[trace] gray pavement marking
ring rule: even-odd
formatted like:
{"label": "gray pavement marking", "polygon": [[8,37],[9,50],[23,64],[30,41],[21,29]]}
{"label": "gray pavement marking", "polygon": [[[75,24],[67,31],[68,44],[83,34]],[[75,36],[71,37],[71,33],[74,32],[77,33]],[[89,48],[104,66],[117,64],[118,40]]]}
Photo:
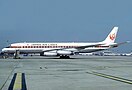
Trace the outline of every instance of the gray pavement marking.
{"label": "gray pavement marking", "polygon": [[15,66],[10,73],[6,80],[3,84],[1,88],[0,89],[1,90],[2,90],[2,89],[5,85],[7,82],[9,78],[12,74],[19,63],[19,61],[18,61]]}
{"label": "gray pavement marking", "polygon": [[95,72],[87,72],[85,73],[91,74],[102,77],[114,80],[118,81],[129,84],[132,84],[132,80],[127,79],[115,76],[109,75],[103,73]]}

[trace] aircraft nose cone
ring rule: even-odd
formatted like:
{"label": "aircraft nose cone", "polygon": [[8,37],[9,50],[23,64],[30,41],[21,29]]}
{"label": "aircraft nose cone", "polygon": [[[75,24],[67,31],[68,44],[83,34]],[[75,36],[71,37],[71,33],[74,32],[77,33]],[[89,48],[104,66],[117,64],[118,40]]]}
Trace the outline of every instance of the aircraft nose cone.
{"label": "aircraft nose cone", "polygon": [[5,52],[5,48],[4,49],[3,47],[2,52]]}

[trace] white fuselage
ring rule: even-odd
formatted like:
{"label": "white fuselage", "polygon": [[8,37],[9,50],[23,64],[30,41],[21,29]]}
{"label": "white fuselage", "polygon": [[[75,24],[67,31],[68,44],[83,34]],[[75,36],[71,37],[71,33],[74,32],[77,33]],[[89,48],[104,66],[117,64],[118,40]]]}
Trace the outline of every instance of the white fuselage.
{"label": "white fuselage", "polygon": [[45,51],[49,51],[47,50],[54,52],[59,49],[64,49],[68,51],[81,52],[92,52],[106,49],[110,48],[108,46],[106,47],[107,46],[92,47],[84,48],[86,49],[77,50],[76,47],[90,45],[97,44],[99,43],[76,43],[72,42],[74,43],[16,43],[12,44],[8,47],[2,49],[3,52],[13,53],[17,50],[19,50],[21,54],[22,53],[40,53]]}

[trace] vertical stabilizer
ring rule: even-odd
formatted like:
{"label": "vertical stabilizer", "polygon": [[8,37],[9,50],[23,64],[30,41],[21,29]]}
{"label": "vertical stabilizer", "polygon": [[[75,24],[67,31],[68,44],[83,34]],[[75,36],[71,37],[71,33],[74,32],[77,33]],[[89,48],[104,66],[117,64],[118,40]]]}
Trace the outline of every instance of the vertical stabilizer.
{"label": "vertical stabilizer", "polygon": [[102,42],[107,44],[114,43],[117,35],[118,29],[118,27],[114,27],[107,37],[107,38]]}

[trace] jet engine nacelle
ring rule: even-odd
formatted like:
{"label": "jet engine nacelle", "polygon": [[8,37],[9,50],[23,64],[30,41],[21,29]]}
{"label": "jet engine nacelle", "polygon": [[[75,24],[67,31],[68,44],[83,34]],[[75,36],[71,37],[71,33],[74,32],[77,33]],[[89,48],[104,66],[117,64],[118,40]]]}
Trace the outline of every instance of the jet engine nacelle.
{"label": "jet engine nacelle", "polygon": [[73,52],[64,50],[58,50],[57,53],[59,55],[73,55]]}
{"label": "jet engine nacelle", "polygon": [[44,51],[43,56],[57,56],[57,53],[53,52],[45,52]]}
{"label": "jet engine nacelle", "polygon": [[66,55],[73,55],[73,52],[64,50],[59,50],[55,52],[46,52],[40,53],[40,56],[53,56]]}

